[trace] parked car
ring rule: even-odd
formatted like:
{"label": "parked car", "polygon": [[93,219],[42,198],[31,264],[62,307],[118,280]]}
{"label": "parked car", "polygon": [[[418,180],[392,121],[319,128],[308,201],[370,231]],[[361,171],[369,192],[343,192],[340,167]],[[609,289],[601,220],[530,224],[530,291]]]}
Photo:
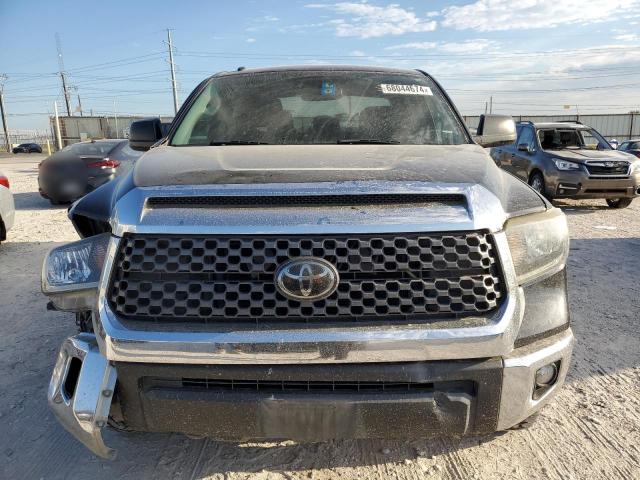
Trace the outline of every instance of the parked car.
{"label": "parked car", "polygon": [[8,178],[0,172],[0,242],[6,240],[7,233],[12,226],[13,226],[15,214],[15,209],[13,196],[10,190],[10,184]]}
{"label": "parked car", "polygon": [[633,139],[631,140],[625,141],[618,146],[618,150],[627,153],[634,155],[640,159],[640,139]]}
{"label": "parked car", "polygon": [[116,177],[119,171],[129,171],[140,154],[129,147],[128,140],[120,139],[110,139],[108,140],[95,140],[73,144],[47,158],[40,163],[38,179],[40,194],[55,204],[71,202],[111,180]]}
{"label": "parked car", "polygon": [[569,367],[574,335],[569,325],[565,267],[570,243],[565,215],[527,185],[497,167],[482,147],[514,142],[516,126],[511,117],[486,115],[474,141],[443,89],[425,72],[374,67],[310,66],[251,70],[218,74],[202,82],[186,100],[165,139],[157,118],[131,124],[130,145],[145,152],[131,171],[74,203],[68,214],[83,239],[51,250],[43,266],[43,290],[56,308],[76,312],[81,332],[63,342],[49,387],[48,400],[60,423],[96,454],[111,458],[115,452],[103,442],[102,427],[141,432],[176,432],[236,441],[279,439],[314,441],[339,438],[421,438],[440,435],[483,434],[525,423],[559,391]]}
{"label": "parked car", "polygon": [[42,149],[41,146],[35,143],[23,143],[12,149],[13,154],[22,153],[42,153]]}
{"label": "parked car", "polygon": [[500,167],[526,181],[536,190],[550,199],[561,198],[594,199],[604,198],[611,208],[624,208],[631,204],[632,200],[640,194],[640,161],[636,161],[627,154],[613,149],[606,140],[595,130],[578,122],[539,123],[521,122],[517,126],[518,136],[515,143],[507,146],[494,147],[491,151],[491,156]]}

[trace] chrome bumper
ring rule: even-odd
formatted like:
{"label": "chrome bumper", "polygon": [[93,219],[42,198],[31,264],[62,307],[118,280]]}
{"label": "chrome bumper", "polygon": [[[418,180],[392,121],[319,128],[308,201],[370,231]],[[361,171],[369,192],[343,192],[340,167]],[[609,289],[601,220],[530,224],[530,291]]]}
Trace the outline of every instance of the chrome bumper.
{"label": "chrome bumper", "polygon": [[[559,334],[536,342],[516,350],[502,359],[504,364],[502,391],[498,423],[498,430],[507,429],[519,423],[536,412],[546,404],[550,399],[556,395],[563,384],[569,368],[574,341],[572,330],[570,328]],[[556,382],[538,399],[533,399],[534,373],[541,367],[560,360],[560,368]]]}
{"label": "chrome bumper", "polygon": [[[80,334],[66,340],[61,349],[51,380],[49,391],[49,404],[64,427],[95,454],[105,458],[114,458],[116,452],[105,445],[102,439],[101,430],[106,424],[117,377],[116,370],[98,350],[95,335]],[[497,426],[498,430],[510,428],[533,414],[557,394],[565,379],[569,366],[574,339],[571,329],[516,350],[503,357],[502,382]],[[560,360],[560,371],[556,382],[539,399],[533,400],[534,374],[539,367]],[[75,384],[69,377],[72,357],[82,361]]]}
{"label": "chrome bumper", "polygon": [[116,370],[99,351],[95,336],[90,334],[80,334],[65,340],[60,350],[48,390],[48,403],[59,421],[66,429],[96,455],[113,460],[116,452],[104,444],[101,431],[107,423],[117,377]]}

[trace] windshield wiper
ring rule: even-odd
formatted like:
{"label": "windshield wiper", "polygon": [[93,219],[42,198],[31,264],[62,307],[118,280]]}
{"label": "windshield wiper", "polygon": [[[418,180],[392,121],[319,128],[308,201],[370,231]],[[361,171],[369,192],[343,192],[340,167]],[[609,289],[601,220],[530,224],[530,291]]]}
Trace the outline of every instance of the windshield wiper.
{"label": "windshield wiper", "polygon": [[399,144],[400,142],[395,140],[391,140],[369,139],[342,139],[337,141],[338,144]]}
{"label": "windshield wiper", "polygon": [[210,146],[214,146],[235,145],[268,145],[268,143],[266,142],[251,141],[237,140],[225,140],[223,141],[213,141],[209,143]]}

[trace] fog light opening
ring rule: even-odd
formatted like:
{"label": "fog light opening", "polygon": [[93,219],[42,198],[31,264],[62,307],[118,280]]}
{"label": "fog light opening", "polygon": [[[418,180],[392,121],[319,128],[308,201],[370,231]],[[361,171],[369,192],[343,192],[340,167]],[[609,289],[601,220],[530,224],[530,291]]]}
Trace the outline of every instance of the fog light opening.
{"label": "fog light opening", "polygon": [[69,364],[65,380],[63,385],[62,392],[64,395],[66,400],[70,400],[74,395],[77,384],[82,366],[82,360],[76,357],[72,357]]}
{"label": "fog light opening", "polygon": [[535,372],[534,381],[533,398],[535,399],[539,398],[550,388],[557,382],[560,366],[560,360],[555,362],[541,367]]}
{"label": "fog light opening", "polygon": [[535,374],[535,383],[536,387],[546,387],[554,383],[557,376],[557,371],[558,371],[556,363],[551,363],[553,364],[546,365],[537,370]]}

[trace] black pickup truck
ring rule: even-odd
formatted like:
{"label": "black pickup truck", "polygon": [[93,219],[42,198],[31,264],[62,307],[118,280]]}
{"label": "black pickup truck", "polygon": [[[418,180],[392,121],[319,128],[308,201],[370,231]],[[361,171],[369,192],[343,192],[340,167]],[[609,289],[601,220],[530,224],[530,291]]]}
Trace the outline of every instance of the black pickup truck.
{"label": "black pickup truck", "polygon": [[311,441],[342,438],[414,438],[487,433],[523,424],[558,392],[569,367],[574,337],[569,326],[565,266],[569,245],[565,216],[536,191],[498,167],[482,147],[514,142],[516,126],[510,117],[486,116],[473,139],[447,95],[434,79],[422,71],[363,67],[313,66],[222,72],[203,81],[182,106],[168,134],[163,136],[158,119],[144,120],[131,125],[130,145],[146,151],[129,173],[92,192],[72,205],[68,214],[82,240],[54,248],[43,263],[43,290],[55,308],[75,312],[81,332],[63,343],[49,387],[48,402],[62,424],[98,456],[111,457],[116,453],[104,444],[101,432],[106,425],[125,431],[176,432],[233,441],[272,439]]}

